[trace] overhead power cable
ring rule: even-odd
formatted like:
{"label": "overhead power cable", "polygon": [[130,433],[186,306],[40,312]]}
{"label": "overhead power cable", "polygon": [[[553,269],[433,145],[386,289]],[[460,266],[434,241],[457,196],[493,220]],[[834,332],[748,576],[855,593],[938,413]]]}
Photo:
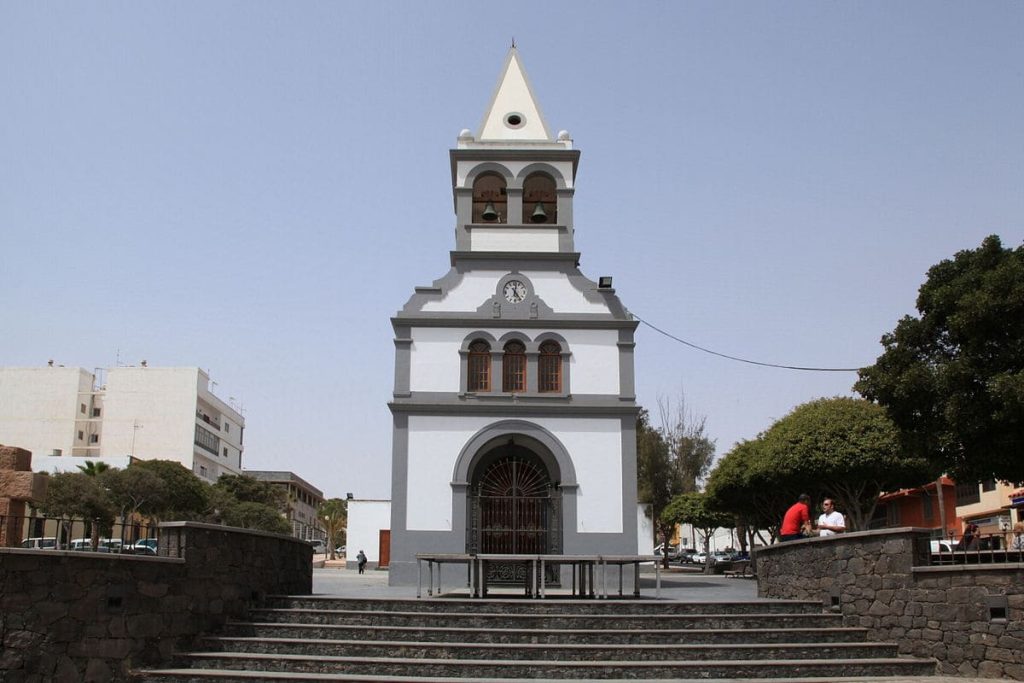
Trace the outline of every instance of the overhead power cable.
{"label": "overhead power cable", "polygon": [[669,338],[694,349],[713,355],[735,361],[759,366],[802,371],[821,372],[856,372],[861,368],[836,368],[816,367],[796,366],[756,361],[729,355],[706,348],[680,338],[651,324],[634,313],[630,312],[634,318],[653,330]]}

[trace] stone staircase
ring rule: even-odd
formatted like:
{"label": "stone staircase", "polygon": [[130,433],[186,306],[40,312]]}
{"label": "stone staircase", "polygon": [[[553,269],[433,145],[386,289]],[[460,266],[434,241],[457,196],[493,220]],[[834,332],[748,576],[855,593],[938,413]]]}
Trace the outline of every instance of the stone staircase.
{"label": "stone staircase", "polygon": [[770,679],[911,676],[934,675],[935,661],[897,656],[895,644],[867,642],[864,629],[843,627],[840,614],[823,613],[821,603],[787,601],[715,602],[684,603],[656,600],[502,600],[434,599],[412,600],[316,597],[273,597],[251,613],[252,621],[232,623],[223,635],[206,639],[207,649],[180,655],[179,668],[136,672],[138,681],[154,682],[341,680],[345,681],[559,679]]}

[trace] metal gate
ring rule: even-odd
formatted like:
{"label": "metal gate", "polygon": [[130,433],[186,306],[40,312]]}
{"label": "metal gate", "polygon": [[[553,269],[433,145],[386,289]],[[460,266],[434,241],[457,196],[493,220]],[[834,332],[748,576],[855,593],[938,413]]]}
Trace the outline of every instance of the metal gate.
{"label": "metal gate", "polygon": [[[468,543],[470,553],[535,554],[559,553],[561,549],[560,508],[560,496],[542,463],[530,451],[509,446],[504,453],[489,463],[470,490],[470,525]],[[508,582],[522,583],[525,578],[526,566],[518,563],[489,563],[488,581],[497,583]],[[554,574],[550,579],[558,579]]]}

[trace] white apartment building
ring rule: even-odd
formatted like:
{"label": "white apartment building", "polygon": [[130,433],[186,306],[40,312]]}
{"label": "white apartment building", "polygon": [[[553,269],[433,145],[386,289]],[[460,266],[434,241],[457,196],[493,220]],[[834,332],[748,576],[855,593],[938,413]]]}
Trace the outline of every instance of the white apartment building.
{"label": "white apartment building", "polygon": [[144,460],[160,459],[177,461],[211,484],[222,474],[240,474],[243,445],[244,419],[240,413],[209,391],[209,375],[197,367],[164,368],[140,366],[90,370],[51,365],[37,368],[0,368],[0,443],[30,450],[36,455],[91,459],[126,456]]}

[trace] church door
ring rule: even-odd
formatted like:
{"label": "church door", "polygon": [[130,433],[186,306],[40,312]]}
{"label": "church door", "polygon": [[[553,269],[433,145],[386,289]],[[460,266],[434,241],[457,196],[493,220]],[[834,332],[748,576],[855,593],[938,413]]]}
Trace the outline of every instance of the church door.
{"label": "church door", "polygon": [[[475,477],[470,496],[470,510],[469,551],[479,553],[516,554],[534,555],[560,552],[560,497],[545,466],[539,458],[526,448],[511,445],[502,448],[492,457],[484,458],[479,476]],[[522,581],[526,570],[524,565],[490,563],[489,582]]]}

